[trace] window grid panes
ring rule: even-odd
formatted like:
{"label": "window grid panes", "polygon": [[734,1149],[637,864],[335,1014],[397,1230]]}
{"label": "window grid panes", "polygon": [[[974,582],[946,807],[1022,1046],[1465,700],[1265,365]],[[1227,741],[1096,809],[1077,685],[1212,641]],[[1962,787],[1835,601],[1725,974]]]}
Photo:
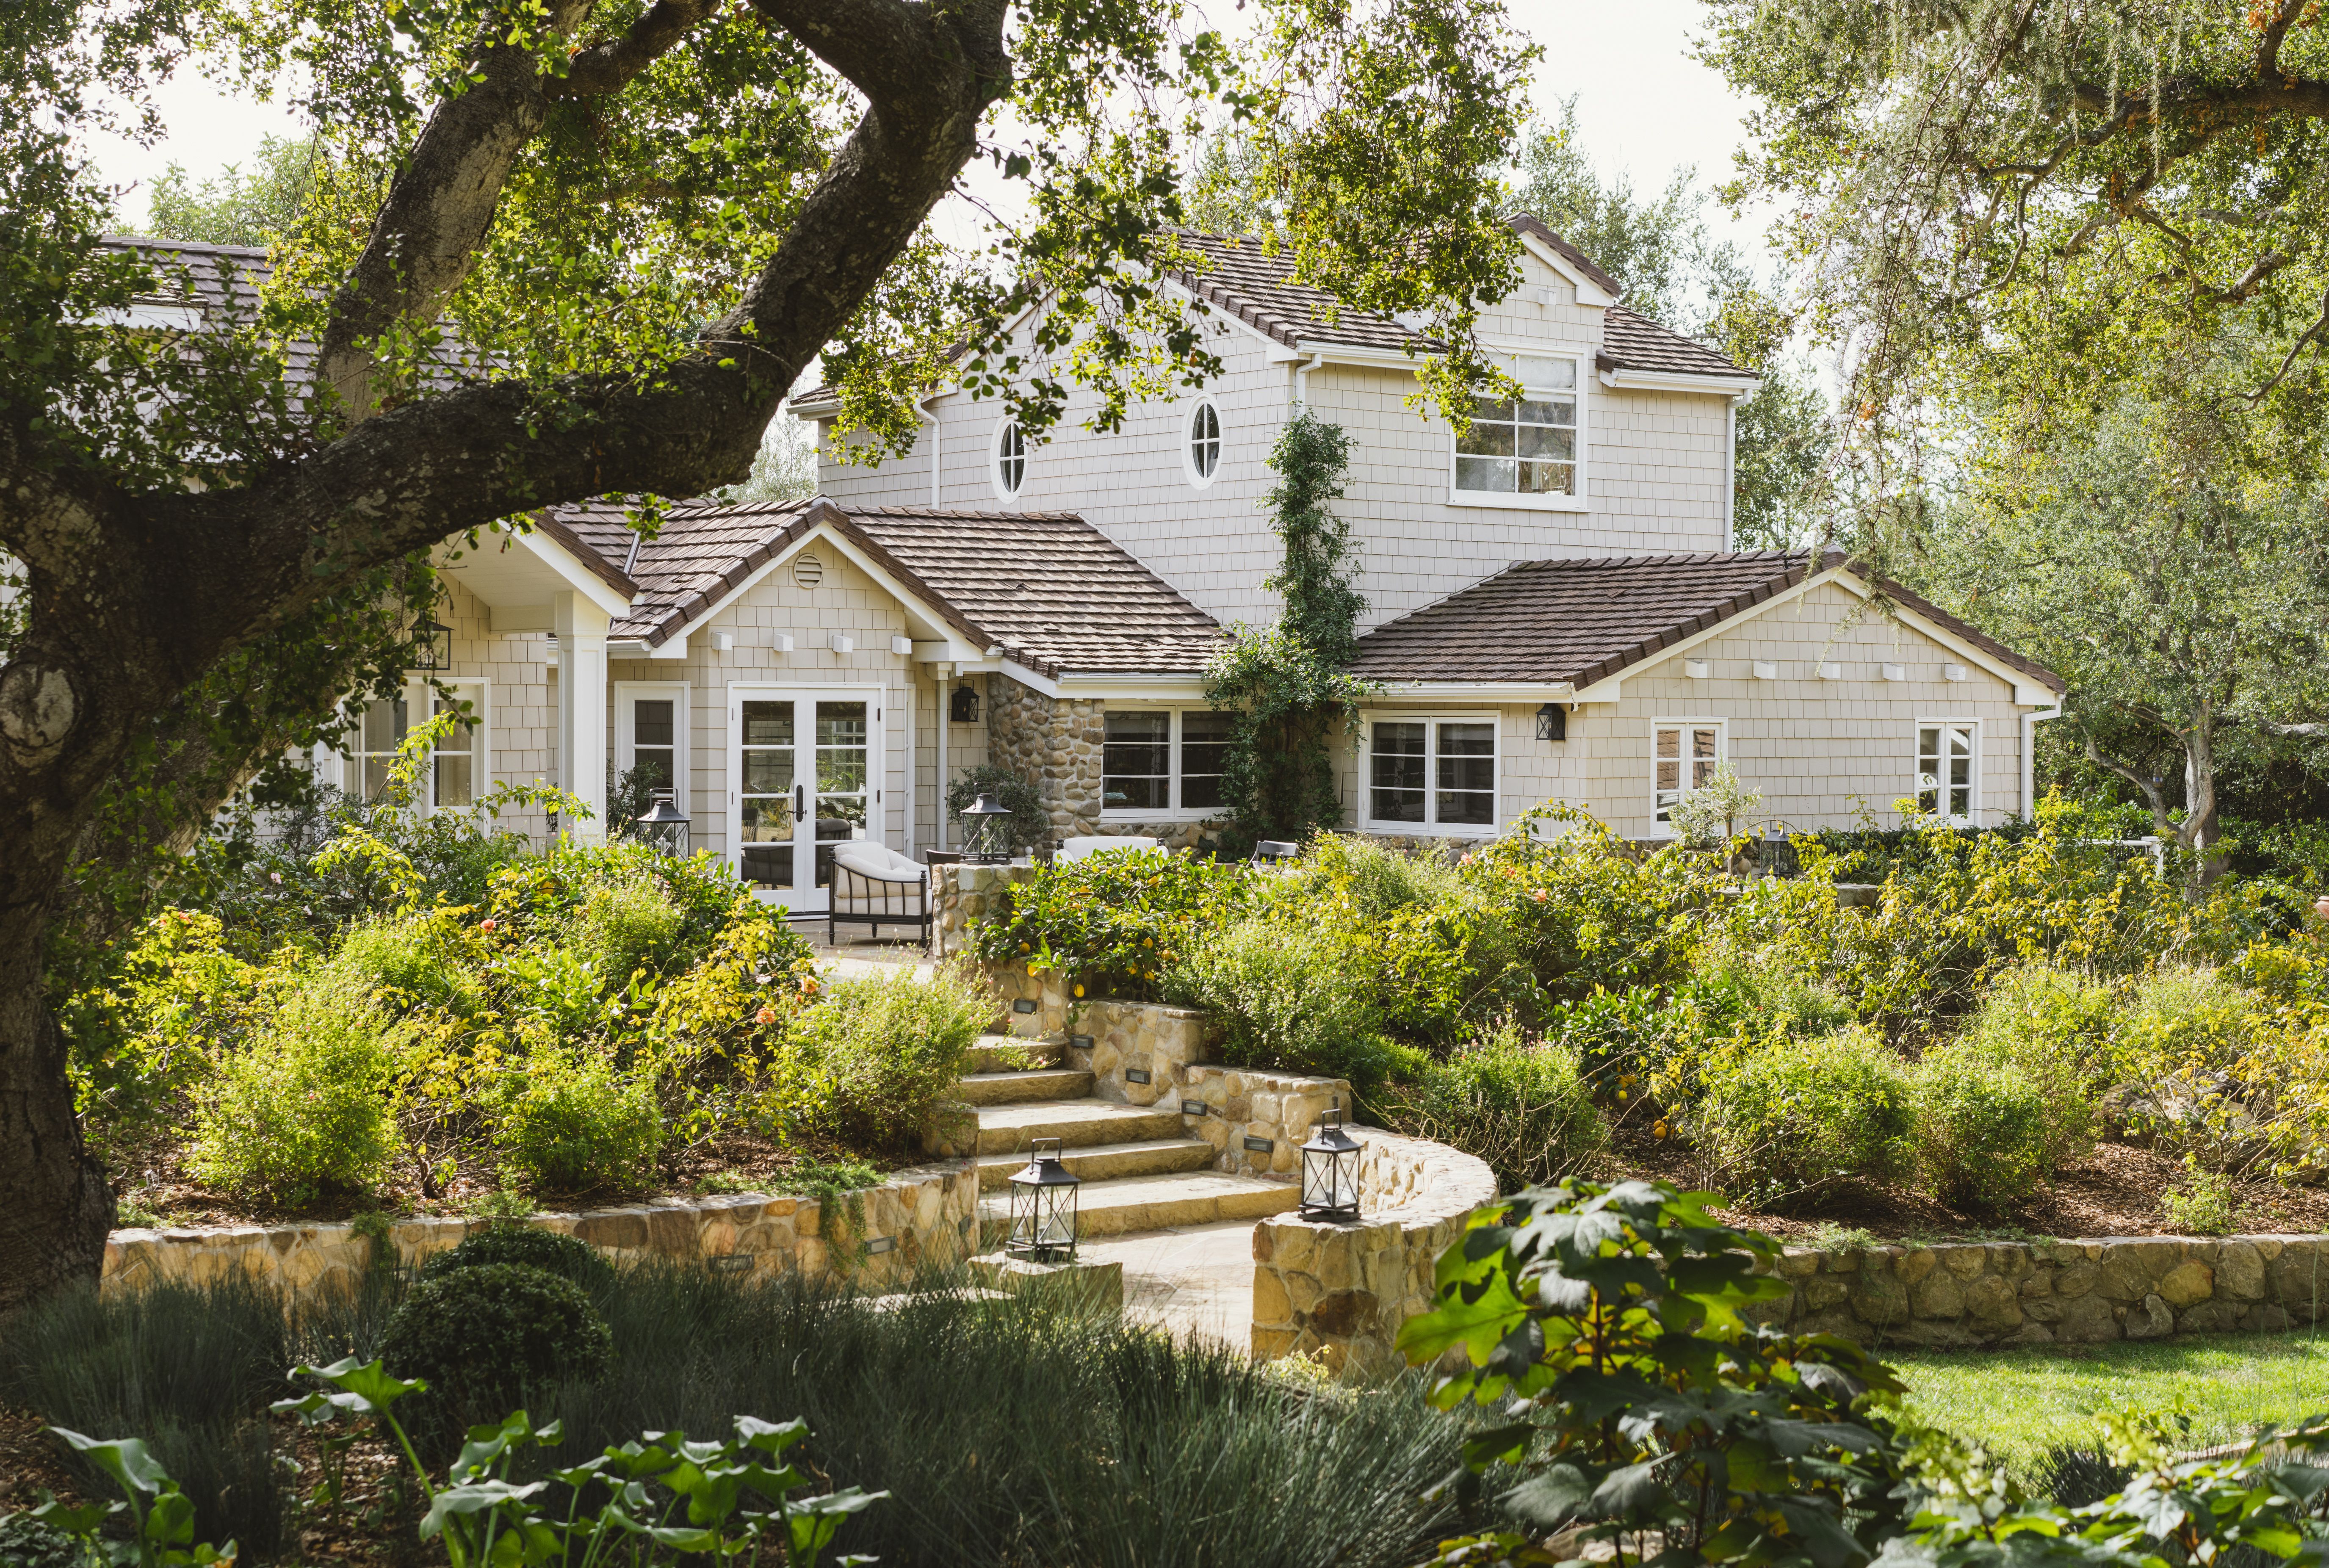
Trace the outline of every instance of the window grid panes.
{"label": "window grid panes", "polygon": [[1495,725],[1493,720],[1420,720],[1377,721],[1371,729],[1367,781],[1369,818],[1373,823],[1450,827],[1493,827],[1496,820]]}
{"label": "window grid panes", "polygon": [[1527,394],[1517,402],[1476,399],[1471,428],[1456,440],[1456,488],[1465,492],[1574,496],[1577,493],[1577,372],[1575,361],[1564,359],[1527,359],[1517,362],[1513,371]]}
{"label": "window grid panes", "polygon": [[1670,811],[1686,793],[1709,784],[1721,761],[1721,728],[1717,724],[1655,725],[1654,751],[1655,820],[1662,825],[1670,824]]}
{"label": "window grid panes", "polygon": [[632,767],[649,786],[652,798],[667,801],[674,798],[675,745],[675,704],[672,699],[634,699],[632,710]]}
{"label": "window grid panes", "polygon": [[1974,813],[1975,746],[1974,725],[1944,723],[1919,726],[1918,800],[1920,812],[1968,820]]}
{"label": "window grid panes", "polygon": [[1193,414],[1190,430],[1190,444],[1192,466],[1200,478],[1211,478],[1218,466],[1221,447],[1221,424],[1216,408],[1211,401],[1199,403]]}
{"label": "window grid panes", "polygon": [[1113,711],[1104,714],[1102,809],[1110,814],[1154,815],[1211,812],[1221,805],[1221,779],[1233,721],[1231,715],[1202,710],[1178,711],[1163,709]]}
{"label": "window grid panes", "polygon": [[998,439],[996,469],[999,486],[1005,495],[1016,495],[1023,482],[1026,462],[1026,445],[1023,432],[1014,420],[1003,425]]}
{"label": "window grid panes", "polygon": [[422,811],[441,808],[467,808],[476,803],[484,776],[483,750],[486,714],[484,685],[453,682],[450,700],[426,687],[410,687],[392,697],[374,700],[367,705],[351,752],[347,755],[344,789],[368,802],[379,800],[388,786],[390,770],[412,729],[415,712],[456,714],[455,723],[416,781],[412,807]]}

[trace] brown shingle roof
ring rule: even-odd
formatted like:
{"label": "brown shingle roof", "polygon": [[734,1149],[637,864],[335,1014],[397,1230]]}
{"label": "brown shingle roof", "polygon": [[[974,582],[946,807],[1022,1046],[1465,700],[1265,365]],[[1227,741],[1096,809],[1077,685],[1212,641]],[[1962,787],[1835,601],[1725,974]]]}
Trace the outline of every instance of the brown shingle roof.
{"label": "brown shingle roof", "polygon": [[1519,562],[1476,585],[1376,628],[1360,639],[1354,674],[1381,682],[1446,682],[1588,686],[1759,605],[1822,571],[1851,569],[1904,607],[1968,641],[2060,693],[2061,679],[1885,579],[1871,578],[1833,551],[1815,563],[1808,553],[1747,552]]}
{"label": "brown shingle roof", "polygon": [[1610,307],[1604,315],[1604,345],[1597,361],[1600,368],[1702,374],[1752,379],[1753,373],[1743,369],[1717,350],[1679,334],[1642,315],[1621,307]]}
{"label": "brown shingle roof", "polygon": [[673,508],[656,538],[638,543],[616,501],[559,508],[556,516],[571,537],[602,560],[626,559],[638,591],[629,614],[615,621],[609,635],[658,645],[683,630],[821,524],[839,533],[980,649],[1001,646],[1006,656],[1042,674],[1200,674],[1218,638],[1218,624],[1074,514],[843,506],[821,497],[803,502],[738,506],[701,504]]}
{"label": "brown shingle roof", "polygon": [[1339,306],[1330,292],[1293,280],[1294,257],[1288,249],[1268,254],[1259,238],[1221,236],[1184,230],[1174,234],[1175,241],[1200,259],[1200,264],[1171,274],[1198,298],[1288,347],[1302,342],[1321,342],[1363,347],[1427,353],[1439,346],[1429,339],[1373,312]]}
{"label": "brown shingle roof", "polygon": [[1571,265],[1586,274],[1597,286],[1614,298],[1622,296],[1623,287],[1617,280],[1597,266],[1571,243],[1535,215],[1523,213],[1511,215],[1505,221],[1515,231],[1532,237],[1548,245]]}

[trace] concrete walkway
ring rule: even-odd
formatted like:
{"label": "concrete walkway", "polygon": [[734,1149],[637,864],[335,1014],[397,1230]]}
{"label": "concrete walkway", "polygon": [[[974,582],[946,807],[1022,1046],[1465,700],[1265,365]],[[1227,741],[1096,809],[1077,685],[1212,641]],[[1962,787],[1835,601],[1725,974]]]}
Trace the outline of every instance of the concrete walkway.
{"label": "concrete walkway", "polygon": [[1254,1270],[1251,1249],[1254,1222],[1240,1220],[1101,1237],[1082,1242],[1079,1254],[1099,1261],[1121,1261],[1124,1266],[1125,1310],[1128,1316],[1157,1323],[1178,1338],[1193,1335],[1221,1343],[1243,1354],[1249,1347]]}

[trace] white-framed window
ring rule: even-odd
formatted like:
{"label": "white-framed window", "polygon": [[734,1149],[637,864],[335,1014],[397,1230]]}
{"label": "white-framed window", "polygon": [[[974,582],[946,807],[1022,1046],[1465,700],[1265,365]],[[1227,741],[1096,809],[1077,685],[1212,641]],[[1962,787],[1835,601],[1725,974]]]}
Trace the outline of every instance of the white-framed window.
{"label": "white-framed window", "polygon": [[1493,832],[1497,817],[1498,723],[1494,714],[1375,718],[1369,726],[1365,807],[1370,826],[1378,831],[1465,834]]}
{"label": "white-framed window", "polygon": [[1104,714],[1102,816],[1120,819],[1151,819],[1182,816],[1200,817],[1215,814],[1222,805],[1221,776],[1233,720],[1230,714],[1202,709],[1171,709],[1160,707],[1106,711]]}
{"label": "white-framed window", "polygon": [[644,769],[652,781],[655,798],[669,799],[687,810],[688,688],[684,683],[614,683],[616,764],[619,775]]}
{"label": "white-framed window", "polygon": [[991,478],[997,496],[1007,501],[1015,498],[1023,484],[1028,462],[1027,442],[1023,429],[1015,420],[1006,417],[997,424],[990,448]]}
{"label": "white-framed window", "polygon": [[1584,401],[1580,357],[1564,354],[1524,354],[1509,357],[1504,366],[1523,385],[1524,396],[1517,401],[1476,399],[1469,430],[1452,439],[1451,499],[1459,504],[1575,510],[1583,505],[1585,450]]}
{"label": "white-framed window", "polygon": [[1923,719],[1917,725],[1917,801],[1919,811],[1957,822],[1974,823],[1978,810],[1978,721],[1967,719]]}
{"label": "white-framed window", "polygon": [[1209,486],[1219,469],[1222,449],[1222,425],[1218,407],[1210,397],[1199,400],[1188,413],[1183,449],[1185,474],[1193,486],[1202,490]]}
{"label": "white-framed window", "polygon": [[341,789],[367,801],[377,799],[387,784],[389,769],[408,735],[429,715],[451,711],[459,714],[448,735],[437,746],[420,777],[412,805],[417,811],[472,808],[490,789],[488,682],[480,679],[443,682],[454,695],[450,702],[425,683],[409,683],[395,696],[370,701],[345,752],[339,757]]}
{"label": "white-framed window", "polygon": [[1689,793],[1708,784],[1727,756],[1727,724],[1721,719],[1655,719],[1652,727],[1652,767],[1655,821],[1660,828],[1672,828],[1671,810]]}

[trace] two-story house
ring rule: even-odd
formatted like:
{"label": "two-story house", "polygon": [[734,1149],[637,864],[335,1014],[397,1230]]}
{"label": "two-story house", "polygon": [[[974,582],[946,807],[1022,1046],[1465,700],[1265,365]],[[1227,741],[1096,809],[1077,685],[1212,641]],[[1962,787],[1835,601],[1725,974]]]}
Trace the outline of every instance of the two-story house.
{"label": "two-story house", "polygon": [[[1541,223],[1521,218],[1523,287],[1487,314],[1483,335],[1527,392],[1521,402],[1483,404],[1465,437],[1406,406],[1419,344],[1403,325],[1329,304],[1254,244],[1193,238],[1206,265],[1178,279],[1226,367],[1199,395],[1138,410],[1117,433],[1084,429],[1080,407],[1042,444],[959,390],[935,390],[912,452],[871,467],[825,461],[818,498],[775,506],[684,505],[644,540],[612,504],[557,508],[470,553],[439,552],[448,588],[449,681],[471,713],[430,773],[424,806],[464,806],[498,779],[555,779],[602,809],[606,771],[643,767],[666,779],[693,838],[797,911],[823,908],[834,844],[865,837],[917,855],[945,845],[944,787],[967,765],[993,760],[1036,781],[1060,835],[1146,832],[1188,843],[1217,815],[1224,720],[1205,708],[1203,670],[1225,623],[1276,614],[1261,585],[1279,559],[1262,505],[1272,441],[1297,406],[1340,422],[1357,440],[1345,500],[1370,606],[1358,670],[1382,686],[1342,758],[1346,823],[1399,837],[1482,837],[1548,798],[1588,808],[1631,837],[1665,835],[1671,806],[1725,760],[1790,826],[1839,825],[1909,796],[1949,818],[1991,824],[2029,810],[2032,723],[2055,711],[2060,682],[1947,614],[1834,558],[1729,551],[1732,407],[1754,379],[1718,354],[1625,309],[1614,282]],[[430,699],[419,679],[401,703],[376,704],[349,756],[318,759],[335,783],[363,790]],[[244,291],[264,273],[257,253],[203,250],[179,309],[198,316],[223,298],[208,271],[223,259]],[[834,404],[811,393],[796,411],[828,422]]]}

